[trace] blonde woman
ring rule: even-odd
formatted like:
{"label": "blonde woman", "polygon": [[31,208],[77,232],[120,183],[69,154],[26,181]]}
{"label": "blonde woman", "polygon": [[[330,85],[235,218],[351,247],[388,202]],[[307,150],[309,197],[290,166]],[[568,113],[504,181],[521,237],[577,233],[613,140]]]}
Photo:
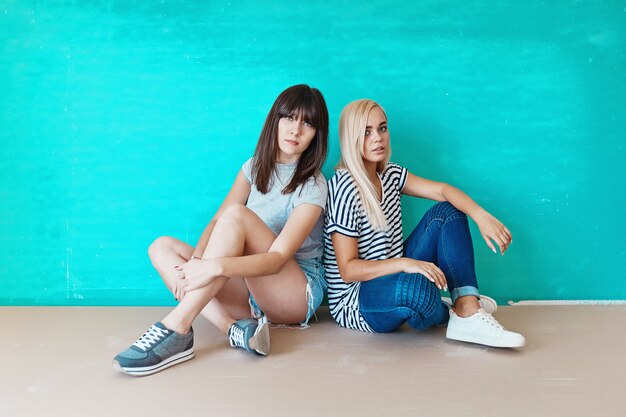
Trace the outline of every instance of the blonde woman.
{"label": "blonde woman", "polygon": [[[511,232],[499,221],[460,190],[450,185],[421,178],[408,172],[406,168],[389,162],[391,148],[386,114],[380,105],[370,100],[358,100],[346,105],[340,117],[341,160],[336,173],[329,182],[329,193],[325,223],[325,263],[329,302],[332,316],[341,326],[367,332],[392,332],[406,322],[417,330],[448,323],[446,338],[496,347],[521,347],[526,343],[523,335],[505,330],[492,315],[497,307],[492,299],[479,294],[474,265],[473,247],[467,220],[467,214],[476,222],[487,245],[495,252],[494,241],[503,255],[512,241]],[[438,201],[425,215],[408,238],[403,242],[400,198],[402,194]],[[450,289],[451,301],[445,305],[440,296],[440,291]]]}

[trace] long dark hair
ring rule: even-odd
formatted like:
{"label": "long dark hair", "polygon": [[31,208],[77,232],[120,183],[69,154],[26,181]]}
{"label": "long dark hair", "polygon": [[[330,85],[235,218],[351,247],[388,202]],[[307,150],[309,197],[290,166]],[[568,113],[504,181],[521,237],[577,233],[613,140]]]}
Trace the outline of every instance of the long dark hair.
{"label": "long dark hair", "polygon": [[328,111],[324,98],[319,90],[304,84],[300,84],[287,88],[276,99],[266,119],[253,157],[252,174],[257,189],[264,194],[270,190],[272,176],[276,169],[279,148],[277,141],[279,120],[283,117],[300,115],[302,119],[316,128],[316,134],[306,150],[302,153],[290,182],[285,187],[282,191],[283,195],[293,192],[302,184],[319,172],[326,158],[328,137]]}

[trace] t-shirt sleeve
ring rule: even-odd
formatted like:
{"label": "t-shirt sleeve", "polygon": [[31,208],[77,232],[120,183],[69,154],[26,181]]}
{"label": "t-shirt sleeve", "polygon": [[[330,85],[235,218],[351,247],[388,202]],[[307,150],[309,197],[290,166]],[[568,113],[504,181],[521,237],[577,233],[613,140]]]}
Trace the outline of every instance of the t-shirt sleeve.
{"label": "t-shirt sleeve", "polygon": [[350,179],[345,177],[339,179],[336,175],[329,183],[329,188],[326,218],[326,233],[331,234],[337,232],[349,237],[358,238],[360,230],[360,222],[359,221],[360,215],[358,195],[358,191]]}
{"label": "t-shirt sleeve", "polygon": [[390,175],[393,182],[398,190],[398,191],[402,192],[407,180],[408,176],[408,171],[406,168],[394,163],[389,162],[387,169],[388,175]]}
{"label": "t-shirt sleeve", "polygon": [[302,185],[300,189],[295,192],[294,208],[305,203],[317,205],[324,210],[326,209],[326,205],[328,189],[326,180],[322,174],[320,174],[312,178]]}
{"label": "t-shirt sleeve", "polygon": [[252,158],[250,158],[243,164],[241,170],[244,176],[248,183],[252,185]]}

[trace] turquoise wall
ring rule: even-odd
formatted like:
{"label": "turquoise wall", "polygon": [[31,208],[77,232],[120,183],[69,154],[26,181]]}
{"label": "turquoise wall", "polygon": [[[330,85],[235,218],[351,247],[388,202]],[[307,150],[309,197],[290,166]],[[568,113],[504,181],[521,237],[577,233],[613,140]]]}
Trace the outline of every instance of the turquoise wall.
{"label": "turquoise wall", "polygon": [[[323,90],[331,112],[331,149],[324,172],[329,177],[338,158],[336,126],[340,110],[350,101],[367,96],[380,102],[388,113],[395,160],[418,175],[449,182],[465,190],[512,229],[514,242],[506,256],[493,255],[476,233],[475,238],[478,274],[483,290],[501,301],[527,299],[626,299],[624,235],[624,141],[626,134],[626,1],[408,1],[286,2],[54,1],[0,1],[0,305],[168,305],[174,302],[151,267],[145,249],[159,235],[174,235],[193,244],[223,198],[242,163],[251,155],[267,111],[278,93],[291,84],[306,82]],[[405,200],[405,224],[415,224],[429,204]]]}

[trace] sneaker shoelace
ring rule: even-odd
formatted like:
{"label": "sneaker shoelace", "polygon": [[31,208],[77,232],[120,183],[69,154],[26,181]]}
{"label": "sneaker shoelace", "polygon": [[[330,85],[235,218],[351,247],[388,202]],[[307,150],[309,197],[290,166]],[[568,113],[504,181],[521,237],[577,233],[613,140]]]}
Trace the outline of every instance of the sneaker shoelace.
{"label": "sneaker shoelace", "polygon": [[138,339],[133,345],[145,351],[160,340],[170,332],[168,330],[162,329],[156,326],[152,325],[141,338]]}
{"label": "sneaker shoelace", "polygon": [[497,328],[504,330],[503,326],[490,314],[484,311],[480,311],[480,318],[488,324]]}
{"label": "sneaker shoelace", "polygon": [[245,349],[244,329],[240,327],[235,324],[231,327],[230,338],[229,336],[230,344],[233,347],[244,347]]}

